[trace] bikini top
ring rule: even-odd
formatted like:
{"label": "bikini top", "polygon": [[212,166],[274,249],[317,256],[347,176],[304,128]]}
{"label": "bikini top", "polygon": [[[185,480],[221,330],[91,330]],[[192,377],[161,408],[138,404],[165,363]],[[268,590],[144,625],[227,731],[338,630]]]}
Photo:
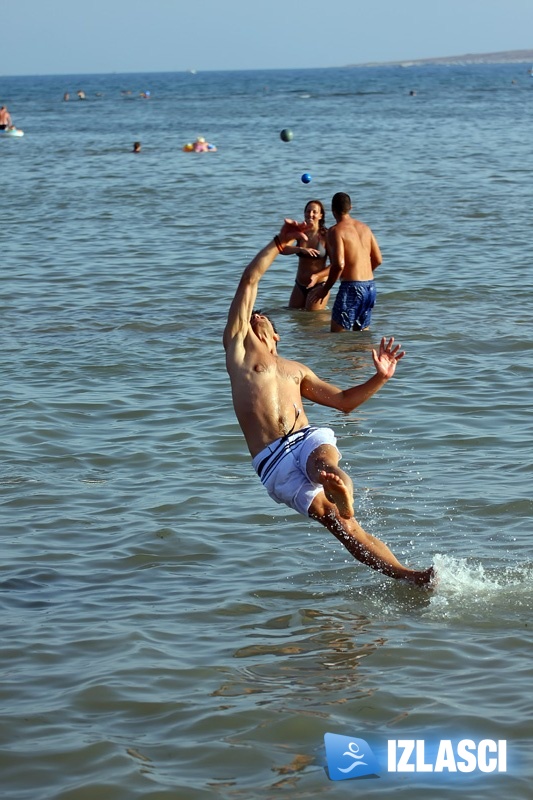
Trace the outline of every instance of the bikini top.
{"label": "bikini top", "polygon": [[318,247],[314,248],[318,251],[319,255],[318,257],[323,259],[326,258],[327,254],[326,248],[322,242],[319,242],[319,243]]}
{"label": "bikini top", "polygon": [[318,251],[318,258],[325,259],[327,255],[327,251],[321,239],[317,246],[310,246],[308,242],[301,242],[300,245],[305,248],[314,249]]}

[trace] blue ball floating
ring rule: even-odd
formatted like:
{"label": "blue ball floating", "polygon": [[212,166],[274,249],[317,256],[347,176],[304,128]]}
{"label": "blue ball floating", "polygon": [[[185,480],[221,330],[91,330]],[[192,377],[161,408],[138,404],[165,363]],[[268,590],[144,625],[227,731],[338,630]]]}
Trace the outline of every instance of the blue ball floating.
{"label": "blue ball floating", "polygon": [[309,184],[311,182],[312,178],[312,177],[309,173],[305,172],[301,177],[301,181],[305,184]]}

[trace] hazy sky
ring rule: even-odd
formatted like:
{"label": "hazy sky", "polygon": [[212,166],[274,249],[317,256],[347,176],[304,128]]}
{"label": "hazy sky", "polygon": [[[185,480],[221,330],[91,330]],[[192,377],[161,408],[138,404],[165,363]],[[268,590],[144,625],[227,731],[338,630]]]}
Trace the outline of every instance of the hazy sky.
{"label": "hazy sky", "polygon": [[0,0],[0,28],[1,32],[0,75],[57,74],[162,71],[324,67],[376,61],[388,61],[533,48],[533,0],[332,0],[198,0],[194,2],[179,0]]}

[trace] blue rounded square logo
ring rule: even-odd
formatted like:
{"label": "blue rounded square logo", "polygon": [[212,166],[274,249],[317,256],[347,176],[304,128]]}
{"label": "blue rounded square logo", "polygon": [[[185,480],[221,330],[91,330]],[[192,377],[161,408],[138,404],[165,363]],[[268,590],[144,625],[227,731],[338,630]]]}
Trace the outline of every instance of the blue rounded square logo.
{"label": "blue rounded square logo", "polygon": [[379,775],[380,768],[377,760],[367,742],[363,739],[330,733],[325,733],[324,738],[329,776],[331,780],[343,780],[362,777],[368,775]]}

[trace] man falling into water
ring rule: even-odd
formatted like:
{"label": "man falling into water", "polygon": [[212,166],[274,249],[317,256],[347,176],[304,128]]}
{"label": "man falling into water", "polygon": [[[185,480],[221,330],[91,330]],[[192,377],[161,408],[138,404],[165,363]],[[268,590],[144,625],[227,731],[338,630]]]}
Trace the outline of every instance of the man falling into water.
{"label": "man falling into water", "polygon": [[284,246],[298,238],[305,238],[306,224],[286,219],[279,234],[256,255],[245,269],[230,308],[223,340],[226,353],[226,364],[231,382],[234,408],[253,460],[253,465],[263,484],[272,498],[321,523],[362,563],[388,576],[421,585],[429,583],[433,576],[433,568],[420,571],[403,566],[384,543],[364,531],[354,518],[352,481],[338,465],[340,457],[333,431],[328,428],[316,428],[309,425],[302,404],[302,398],[348,413],[370,398],[394,375],[397,363],[404,355],[393,339],[381,341],[379,352],[372,350],[376,374],[361,385],[342,390],[322,380],[303,364],[283,358],[277,352],[278,333],[267,316],[253,310],[260,280]]}

